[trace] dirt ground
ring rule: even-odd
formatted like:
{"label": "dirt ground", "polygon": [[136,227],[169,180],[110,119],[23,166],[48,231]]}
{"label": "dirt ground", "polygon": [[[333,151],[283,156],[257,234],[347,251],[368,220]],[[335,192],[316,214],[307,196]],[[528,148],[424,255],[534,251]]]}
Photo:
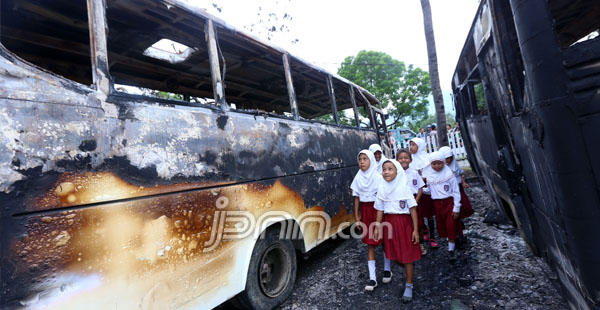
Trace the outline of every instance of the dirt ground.
{"label": "dirt ground", "polygon": [[451,309],[455,310],[470,309],[567,309],[566,302],[559,293],[556,277],[542,259],[532,256],[516,230],[509,225],[501,224],[487,224],[483,222],[485,215],[496,206],[480,184],[474,183],[467,191],[476,213],[465,221],[467,242],[459,249],[456,263],[452,265],[448,262],[447,242],[442,241],[438,250],[429,249],[429,254],[415,264],[414,302],[402,305],[401,300],[405,279],[402,267],[392,264],[392,271],[394,275],[391,284],[382,284],[383,261],[381,246],[377,251],[377,266],[379,286],[372,292],[365,292],[364,287],[368,279],[366,246],[359,240],[331,240],[319,247],[306,259],[299,258],[298,274],[293,295],[279,308],[284,310],[301,309]]}

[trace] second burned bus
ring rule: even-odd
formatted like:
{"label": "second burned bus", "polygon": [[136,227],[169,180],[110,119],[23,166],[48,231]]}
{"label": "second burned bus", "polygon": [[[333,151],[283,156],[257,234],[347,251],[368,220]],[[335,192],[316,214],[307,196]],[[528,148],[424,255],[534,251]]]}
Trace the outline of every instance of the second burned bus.
{"label": "second burned bus", "polygon": [[[384,122],[377,100],[364,89],[238,31],[206,13],[178,1],[55,0],[47,1],[2,0],[0,10],[0,125],[3,141],[0,145],[0,309],[210,309],[237,295],[243,306],[261,309],[275,308],[292,292],[296,270],[296,251],[307,252],[353,221],[350,184],[357,170],[356,153],[379,140],[379,128],[363,126],[357,109],[366,108],[373,126]],[[355,116],[350,126],[340,124],[338,113]]]}
{"label": "second burned bus", "polygon": [[533,253],[543,257],[556,272],[571,309],[600,309],[600,229],[600,136],[598,127],[600,120],[600,0],[486,0],[481,3],[458,62],[452,83],[458,119],[471,164],[496,198],[498,206],[516,225]]}

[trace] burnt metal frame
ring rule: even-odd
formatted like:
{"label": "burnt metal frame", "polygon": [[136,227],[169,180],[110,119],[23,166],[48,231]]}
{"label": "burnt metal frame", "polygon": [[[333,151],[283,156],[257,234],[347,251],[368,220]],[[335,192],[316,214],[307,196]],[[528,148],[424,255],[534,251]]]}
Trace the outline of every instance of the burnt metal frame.
{"label": "burnt metal frame", "polygon": [[[107,33],[108,26],[106,18],[106,5],[105,0],[87,0],[89,26],[90,28],[90,45],[94,88],[107,96],[116,92],[114,86],[114,82],[109,72],[108,62]],[[214,99],[221,110],[226,111],[230,109],[226,101],[226,96],[220,71],[219,54],[217,38],[214,23],[211,19],[207,19],[205,29],[213,89]],[[284,70],[290,103],[291,112],[294,120],[300,120],[298,105],[292,78],[289,55],[285,52],[282,57]],[[328,74],[326,78],[327,87],[329,92],[333,116],[335,121],[335,126],[341,126],[337,112],[337,105],[332,80],[332,76]],[[360,89],[356,89],[365,101],[367,110],[371,121],[371,128],[377,132],[378,128],[372,111],[373,107]],[[356,128],[360,129],[360,121],[354,93],[355,87],[349,83],[350,95],[353,106]]]}
{"label": "burnt metal frame", "polygon": [[330,97],[332,112],[336,125],[340,126],[339,119],[337,112],[337,105],[335,97],[335,92],[334,92],[332,80],[331,75],[327,75],[326,80],[327,82],[329,95]]}
{"label": "burnt metal frame", "polygon": [[106,5],[104,0],[87,0],[88,21],[89,25],[91,62],[92,68],[93,81],[95,89],[108,96],[115,87],[108,71],[108,53],[106,35],[107,25],[105,11],[106,13]]}
{"label": "burnt metal frame", "polygon": [[[508,194],[522,197],[527,208],[525,212],[530,218],[533,231],[537,230],[554,235],[547,238],[543,235],[533,235],[539,254],[545,256],[561,276],[567,275],[562,282],[572,307],[597,309],[600,301],[591,293],[598,289],[597,271],[591,262],[598,261],[599,252],[584,246],[584,240],[590,240],[597,235],[593,225],[582,224],[597,218],[598,192],[589,158],[589,142],[582,133],[585,121],[589,126],[593,121],[574,112],[575,98],[570,86],[567,56],[572,50],[561,45],[556,27],[557,21],[549,5],[560,1],[534,0],[511,0],[506,2],[509,6],[507,10],[494,11],[505,6],[492,6],[494,19],[493,32],[494,42],[500,46],[498,64],[504,72],[501,78],[506,78],[511,100],[497,100],[493,112],[490,108],[490,118],[495,130],[513,129],[503,136],[507,139],[502,146],[497,139],[498,160],[512,160],[517,164],[501,163],[500,176],[508,181]],[[461,119],[461,125],[465,125],[470,116],[467,110],[472,107],[462,87],[468,86],[455,81],[453,87],[457,103],[457,120]],[[552,203],[544,206],[548,211],[533,210],[536,203],[544,204],[544,199],[536,199],[535,195],[552,197]],[[500,36],[500,31],[514,24],[516,38]],[[539,157],[546,164],[547,174],[537,171],[534,162]],[[549,184],[544,187],[534,185],[538,174]],[[469,126],[461,126],[466,145],[471,136],[468,132]],[[522,68],[511,65],[515,58],[522,60]],[[587,49],[586,54],[597,58],[599,49],[592,51]],[[569,269],[561,271],[563,265],[576,267],[571,274]],[[558,257],[547,250],[550,246],[560,253]],[[512,169],[512,175],[502,175],[502,170]],[[461,69],[462,58],[456,68],[455,77]],[[460,57],[466,54],[468,38]],[[496,5],[505,1],[487,1]],[[565,151],[564,145],[569,145],[569,149],[578,151]],[[507,48],[509,40],[516,45]],[[477,137],[480,133],[473,132],[471,137]],[[466,149],[473,151],[472,145]],[[512,151],[514,158],[509,158]]]}
{"label": "burnt metal frame", "polygon": [[355,118],[356,126],[358,128],[360,128],[360,122],[358,109],[356,104],[356,100],[354,90],[354,86],[350,84],[349,86],[349,90],[351,102],[353,106],[353,110]]}
{"label": "burnt metal frame", "polygon": [[206,25],[205,33],[208,34],[206,38],[208,45],[209,59],[213,89],[214,98],[216,103],[224,110],[228,110],[229,107],[225,100],[224,88],[222,79],[220,71],[219,54],[213,21],[209,19]]}
{"label": "burnt metal frame", "polygon": [[292,112],[294,120],[299,120],[299,113],[296,95],[292,77],[288,54],[283,54],[282,59],[283,57],[283,62],[285,74],[286,82],[290,103],[291,112]]}

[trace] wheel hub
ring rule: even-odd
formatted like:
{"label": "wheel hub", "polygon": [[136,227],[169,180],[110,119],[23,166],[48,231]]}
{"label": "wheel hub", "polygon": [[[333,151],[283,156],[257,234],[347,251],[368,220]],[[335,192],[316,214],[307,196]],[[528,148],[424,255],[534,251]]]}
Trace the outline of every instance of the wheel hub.
{"label": "wheel hub", "polygon": [[286,251],[281,248],[279,244],[274,244],[266,250],[263,255],[260,266],[259,275],[259,283],[264,294],[273,298],[279,296],[284,291],[288,284],[290,276],[290,258]]}

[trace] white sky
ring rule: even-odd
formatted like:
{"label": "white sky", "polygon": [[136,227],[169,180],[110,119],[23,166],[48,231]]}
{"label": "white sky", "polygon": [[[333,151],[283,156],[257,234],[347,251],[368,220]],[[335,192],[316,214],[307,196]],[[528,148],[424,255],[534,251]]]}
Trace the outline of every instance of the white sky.
{"label": "white sky", "polygon": [[[275,36],[270,42],[287,50],[293,55],[315,64],[335,74],[341,62],[348,56],[354,56],[361,50],[371,50],[385,52],[394,58],[427,70],[428,64],[420,0],[374,0],[370,1],[348,0],[267,0],[259,1],[237,0],[222,0],[217,2],[222,8],[221,14],[213,9],[211,4],[217,1],[203,0],[186,0],[191,4],[208,9],[209,12],[220,17],[229,24],[241,29],[257,21],[258,6],[262,6],[264,12],[290,13],[292,21],[288,23],[289,33]],[[451,78],[480,0],[429,0],[431,2],[441,84],[447,112],[454,113],[450,96],[451,92]],[[430,114],[434,111],[432,99],[430,97]],[[298,43],[291,44],[292,39],[299,39]]]}

